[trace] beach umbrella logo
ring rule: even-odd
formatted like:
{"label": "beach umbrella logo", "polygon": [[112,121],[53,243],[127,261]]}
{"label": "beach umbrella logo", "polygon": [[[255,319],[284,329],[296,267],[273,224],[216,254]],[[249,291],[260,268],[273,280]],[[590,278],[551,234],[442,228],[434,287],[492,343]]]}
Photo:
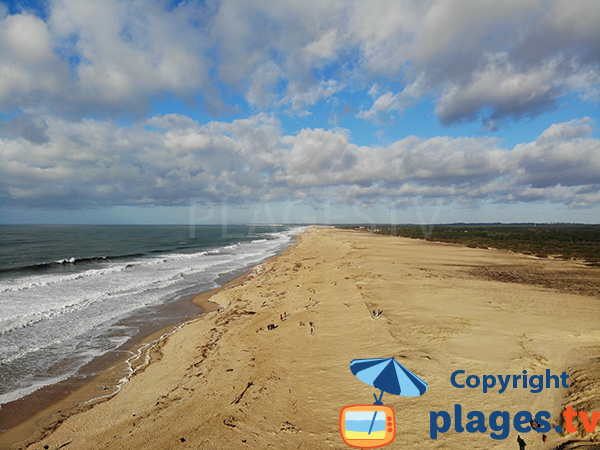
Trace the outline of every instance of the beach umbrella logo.
{"label": "beach umbrella logo", "polygon": [[383,405],[382,398],[384,393],[408,397],[416,397],[424,394],[428,387],[427,383],[418,376],[399,363],[393,358],[384,358],[356,359],[350,362],[350,370],[358,379],[380,391],[379,397],[374,393],[375,402],[371,405],[354,405],[343,407],[340,416],[340,431],[345,444],[357,448],[376,448],[386,446],[394,440],[396,428],[394,411],[391,407]]}
{"label": "beach umbrella logo", "polygon": [[378,400],[376,396],[376,404],[381,404],[381,398],[384,392],[395,395],[399,395],[409,397],[416,397],[424,394],[428,387],[426,382],[406,368],[400,364],[393,358],[357,359],[353,360],[350,364],[350,369],[357,378],[367,384],[372,386],[382,391]]}

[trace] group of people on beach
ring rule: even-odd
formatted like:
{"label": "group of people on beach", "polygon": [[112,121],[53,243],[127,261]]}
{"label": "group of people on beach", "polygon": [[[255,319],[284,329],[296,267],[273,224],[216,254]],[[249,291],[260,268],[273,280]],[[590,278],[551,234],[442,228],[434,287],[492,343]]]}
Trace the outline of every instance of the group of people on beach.
{"label": "group of people on beach", "polygon": [[[267,330],[272,330],[277,328],[279,326],[272,323],[267,325]],[[288,317],[287,313],[285,312],[282,314],[280,314],[280,321],[282,321]]]}
{"label": "group of people on beach", "polygon": [[[519,450],[526,450],[526,442],[518,434],[517,438],[517,442],[519,446]],[[536,429],[541,427],[541,425],[534,419],[533,418],[530,422],[531,429],[540,432]],[[545,443],[547,439],[547,435],[546,434],[542,434],[542,441]]]}

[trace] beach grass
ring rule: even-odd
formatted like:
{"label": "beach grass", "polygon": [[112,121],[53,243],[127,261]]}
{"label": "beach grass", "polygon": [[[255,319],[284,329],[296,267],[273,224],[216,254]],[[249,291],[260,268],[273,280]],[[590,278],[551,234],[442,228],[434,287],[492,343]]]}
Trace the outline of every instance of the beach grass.
{"label": "beach grass", "polygon": [[590,224],[530,224],[459,224],[437,225],[349,225],[341,227],[354,229],[361,227],[366,231],[372,231],[379,234],[400,236],[442,242],[447,242],[461,244],[474,248],[493,248],[510,250],[541,257],[553,256],[565,259],[579,259],[587,261],[591,265],[600,265],[600,225]]}

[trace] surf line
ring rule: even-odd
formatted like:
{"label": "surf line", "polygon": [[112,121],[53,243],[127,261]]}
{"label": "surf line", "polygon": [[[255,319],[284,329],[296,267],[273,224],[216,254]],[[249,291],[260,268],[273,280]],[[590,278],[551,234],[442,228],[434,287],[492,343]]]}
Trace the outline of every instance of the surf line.
{"label": "surf line", "polygon": [[[153,341],[145,343],[139,346],[135,352],[129,350],[125,350],[132,355],[117,366],[123,364],[126,366],[126,375],[120,378],[112,391],[104,395],[95,397],[80,404],[84,405],[92,403],[115,396],[134,375],[148,366],[151,361],[151,353],[154,348],[173,334],[184,327],[190,324],[203,319],[207,316],[223,310],[225,306],[219,304],[219,310],[207,313],[203,313],[196,317],[182,323],[170,329]],[[143,359],[141,364],[136,364],[142,357]],[[208,301],[214,302],[210,298]]]}

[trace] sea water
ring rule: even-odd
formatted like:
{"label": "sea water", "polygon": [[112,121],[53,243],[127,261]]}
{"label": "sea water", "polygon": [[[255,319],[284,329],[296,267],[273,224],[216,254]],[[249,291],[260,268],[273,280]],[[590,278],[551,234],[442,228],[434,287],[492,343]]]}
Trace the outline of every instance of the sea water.
{"label": "sea water", "polygon": [[153,321],[160,322],[161,307],[188,294],[201,292],[217,287],[220,276],[245,269],[274,255],[289,245],[301,228],[262,226],[199,226],[192,228],[184,226],[0,226],[0,405],[19,399],[44,386],[65,380],[96,357],[117,349],[138,333],[141,326]]}

